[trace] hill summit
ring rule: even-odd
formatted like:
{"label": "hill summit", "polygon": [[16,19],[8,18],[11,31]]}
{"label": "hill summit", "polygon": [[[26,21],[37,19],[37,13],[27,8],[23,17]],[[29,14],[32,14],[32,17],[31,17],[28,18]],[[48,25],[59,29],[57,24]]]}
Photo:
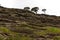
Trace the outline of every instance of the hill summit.
{"label": "hill summit", "polygon": [[43,14],[36,14],[30,11],[22,9],[8,8],[7,8],[0,6],[0,40],[60,40],[60,16],[49,15]]}

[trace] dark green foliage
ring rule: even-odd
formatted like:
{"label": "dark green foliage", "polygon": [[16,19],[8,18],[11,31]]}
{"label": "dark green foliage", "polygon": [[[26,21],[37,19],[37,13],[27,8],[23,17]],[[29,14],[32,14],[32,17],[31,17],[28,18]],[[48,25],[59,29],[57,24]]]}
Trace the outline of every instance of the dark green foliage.
{"label": "dark green foliage", "polygon": [[24,10],[29,10],[31,8],[29,7],[24,7]]}
{"label": "dark green foliage", "polygon": [[39,7],[35,7],[30,10],[33,11],[37,13],[37,12],[39,9]]}
{"label": "dark green foliage", "polygon": [[45,14],[46,10],[46,9],[42,9],[42,10]]}

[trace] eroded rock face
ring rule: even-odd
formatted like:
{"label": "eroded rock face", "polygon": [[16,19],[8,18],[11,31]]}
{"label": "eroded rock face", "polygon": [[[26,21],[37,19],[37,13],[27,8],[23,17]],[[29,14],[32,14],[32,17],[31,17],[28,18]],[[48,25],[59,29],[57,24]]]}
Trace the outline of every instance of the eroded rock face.
{"label": "eroded rock face", "polygon": [[[14,9],[14,8],[4,8],[4,7],[0,8],[0,36],[4,37],[2,39],[4,39],[4,40],[13,40],[14,39],[14,40],[16,39],[16,40],[19,40],[20,39],[20,40],[56,40],[59,39],[60,40],[59,38],[60,38],[60,31],[59,30],[60,30],[59,26],[60,27],[60,17],[57,16],[45,15],[45,14],[34,14],[33,12],[27,10],[27,11],[22,9]],[[24,37],[25,39],[23,39]],[[5,35],[3,36],[3,35]],[[7,36],[5,37],[5,36]],[[4,38],[5,38],[5,39]]]}
{"label": "eroded rock face", "polygon": [[[54,16],[55,15],[51,16],[43,14],[35,14],[32,12],[27,10],[27,11],[22,9],[18,9],[8,8],[0,8],[0,20],[1,22],[2,21],[3,24],[7,25],[10,24],[15,24],[13,23],[20,24],[18,23],[22,24],[19,22],[24,22],[22,21],[28,22],[28,24],[38,25],[39,23],[40,27],[42,25],[52,26],[56,26],[59,27],[60,25],[60,17]],[[2,23],[0,22],[0,24]],[[18,22],[17,23],[17,21],[18,21]],[[54,24],[54,22],[55,22],[55,23]],[[8,24],[5,24],[6,23]]]}

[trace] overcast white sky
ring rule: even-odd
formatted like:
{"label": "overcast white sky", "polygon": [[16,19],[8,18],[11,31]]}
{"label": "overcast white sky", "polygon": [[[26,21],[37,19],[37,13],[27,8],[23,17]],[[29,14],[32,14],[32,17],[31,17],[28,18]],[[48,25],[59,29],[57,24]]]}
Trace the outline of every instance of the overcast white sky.
{"label": "overcast white sky", "polygon": [[40,11],[38,13],[43,13],[41,11],[44,7],[45,8],[47,9],[46,14],[55,15],[56,15],[60,16],[60,7],[59,3],[60,5],[60,0],[0,0],[0,4],[3,6],[11,8],[24,8],[26,6],[32,7],[31,8],[36,6],[40,8]]}

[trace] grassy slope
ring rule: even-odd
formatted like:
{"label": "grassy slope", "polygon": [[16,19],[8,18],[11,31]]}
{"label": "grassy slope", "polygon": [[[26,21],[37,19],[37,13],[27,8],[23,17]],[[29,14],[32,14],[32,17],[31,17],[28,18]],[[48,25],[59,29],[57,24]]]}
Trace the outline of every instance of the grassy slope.
{"label": "grassy slope", "polygon": [[[59,21],[60,22],[60,18],[55,16],[53,17],[46,16],[46,15],[44,16],[44,15],[39,15],[39,16],[37,16],[38,15],[32,14],[32,12],[29,11],[26,12],[26,11],[23,10],[18,10],[18,9],[6,9],[6,8],[1,8],[1,10],[0,10],[0,16],[2,16],[0,18],[2,17],[2,19],[0,19],[0,23],[2,22],[2,23],[7,23],[7,25],[8,25],[8,23],[14,23],[11,26],[6,26],[6,25],[2,26],[0,25],[0,40],[60,40],[60,28],[59,28],[59,25],[60,25]],[[16,20],[16,22],[19,22],[20,25],[18,25],[16,26],[16,24],[14,24]],[[8,19],[8,20],[5,20],[5,19]],[[14,24],[15,26],[12,26]],[[15,17],[14,15],[16,15]],[[57,24],[56,26],[55,24]],[[13,14],[13,13],[15,13]],[[8,14],[6,15],[6,14]],[[2,20],[4,20],[2,21]],[[56,22],[54,23],[54,22]],[[8,10],[8,11],[7,11]],[[21,13],[21,14],[20,14]],[[17,15],[18,14],[18,15]],[[12,20],[12,21],[11,21]],[[51,25],[52,24],[52,25]],[[58,26],[58,27],[57,27]]]}
{"label": "grassy slope", "polygon": [[[39,39],[40,40],[44,40],[42,39],[47,40],[60,40],[60,28],[52,27],[48,26],[50,27],[46,26],[48,27],[41,27],[35,26],[39,28],[34,28],[33,26],[29,27],[31,26],[24,24],[20,26],[18,26],[16,27],[14,31],[10,30],[6,27],[0,27],[1,34],[0,32],[1,36],[0,34],[0,40],[6,40],[4,39],[9,40],[38,40]],[[24,25],[24,26],[23,27],[23,25]]]}

